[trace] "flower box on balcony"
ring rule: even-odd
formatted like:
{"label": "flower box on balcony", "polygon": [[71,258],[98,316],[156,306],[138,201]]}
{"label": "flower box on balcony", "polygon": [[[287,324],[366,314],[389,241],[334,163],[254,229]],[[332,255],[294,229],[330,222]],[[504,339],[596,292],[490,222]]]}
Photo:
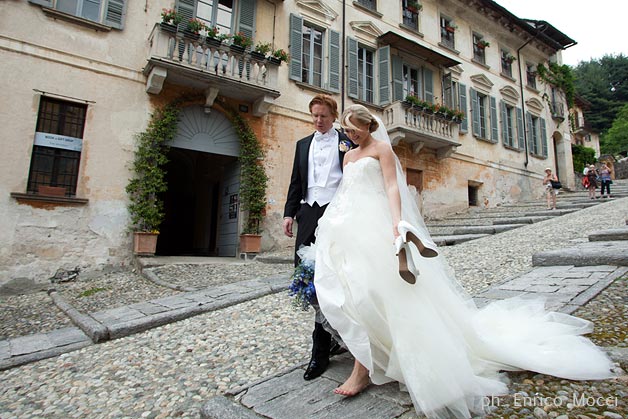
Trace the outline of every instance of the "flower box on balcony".
{"label": "flower box on balcony", "polygon": [[213,47],[218,47],[222,44],[222,40],[217,38],[211,37],[207,37],[205,40],[206,44]]}
{"label": "flower box on balcony", "polygon": [[230,50],[235,53],[239,54],[243,54],[246,48],[245,46],[237,45],[233,44],[231,45],[230,46]]}
{"label": "flower box on balcony", "polygon": [[252,58],[256,60],[261,61],[265,60],[266,58],[265,54],[261,53],[257,51],[251,51],[250,54]]}
{"label": "flower box on balcony", "polygon": [[175,34],[177,31],[177,25],[172,24],[168,23],[163,23],[163,21],[160,25],[161,30],[168,33]]}

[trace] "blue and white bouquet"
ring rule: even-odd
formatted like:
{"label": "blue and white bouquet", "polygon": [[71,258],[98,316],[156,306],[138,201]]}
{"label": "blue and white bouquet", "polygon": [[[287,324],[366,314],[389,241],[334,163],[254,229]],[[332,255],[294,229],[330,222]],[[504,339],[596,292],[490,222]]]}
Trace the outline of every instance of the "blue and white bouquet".
{"label": "blue and white bouquet", "polygon": [[306,261],[302,260],[295,269],[291,279],[292,281],[289,287],[289,296],[293,297],[292,304],[295,309],[299,308],[306,312],[312,303],[316,300],[316,293],[314,285],[314,265],[312,261]]}

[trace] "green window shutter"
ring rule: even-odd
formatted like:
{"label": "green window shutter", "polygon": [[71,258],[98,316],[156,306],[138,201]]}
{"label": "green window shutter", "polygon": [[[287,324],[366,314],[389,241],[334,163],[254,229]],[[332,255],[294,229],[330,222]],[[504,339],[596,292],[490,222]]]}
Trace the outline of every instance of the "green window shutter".
{"label": "green window shutter", "polygon": [[530,113],[526,111],[526,123],[528,130],[529,135],[528,136],[530,153],[535,154],[537,154],[537,150],[534,132],[535,128],[533,125],[532,121],[532,117]]}
{"label": "green window shutter", "polygon": [[124,25],[124,20],[126,12],[126,0],[107,0],[105,11],[105,17],[103,23],[108,26],[119,29],[123,29]]}
{"label": "green window shutter", "polygon": [[390,92],[390,46],[384,46],[378,50],[379,81],[379,105],[383,106],[387,105],[391,103]]}
{"label": "green window shutter", "polygon": [[358,98],[358,45],[357,40],[353,38],[347,37],[348,70],[347,68],[348,76],[348,96],[352,98]]}
{"label": "green window shutter", "polygon": [[433,71],[427,68],[424,68],[423,71],[424,84],[425,100],[431,103],[433,102]]}
{"label": "green window shutter", "polygon": [[548,142],[546,129],[545,120],[544,118],[539,118],[541,137],[542,155],[545,157],[549,156],[548,155]]}
{"label": "green window shutter", "polygon": [[336,31],[330,30],[329,33],[329,87],[330,91],[339,92],[340,90],[340,33]]}
{"label": "green window shutter", "polygon": [[497,112],[496,99],[490,95],[490,102],[491,136],[491,141],[497,144],[498,140],[498,125]]}
{"label": "green window shutter", "polygon": [[178,0],[177,5],[177,11],[182,17],[181,26],[184,30],[190,18],[191,19],[195,17],[195,0]]}
{"label": "green window shutter", "polygon": [[472,132],[476,137],[480,137],[480,119],[479,104],[477,91],[471,87],[470,91],[471,99],[471,104],[472,126]]}
{"label": "green window shutter", "polygon": [[403,93],[403,63],[401,58],[397,55],[393,55],[391,58],[392,69],[393,89],[393,101],[404,100]]}
{"label": "green window shutter", "polygon": [[460,109],[464,114],[464,118],[460,126],[460,132],[465,133],[468,131],[468,121],[467,100],[467,96],[466,85],[459,83],[459,99]]}
{"label": "green window shutter", "polygon": [[27,0],[31,3],[42,6],[48,7],[52,7],[52,0]]}
{"label": "green window shutter", "polygon": [[522,109],[520,108],[516,108],[517,123],[518,145],[519,149],[522,150],[525,148],[525,140],[524,135],[523,118]]}
{"label": "green window shutter", "polygon": [[302,35],[303,19],[297,15],[291,14],[290,19],[290,79],[301,82],[302,80],[302,44],[303,40]]}
{"label": "green window shutter", "polygon": [[239,0],[239,13],[238,30],[247,36],[247,37],[252,38],[254,34],[255,30],[255,14],[256,8],[254,0]]}
{"label": "green window shutter", "polygon": [[501,121],[502,139],[502,143],[505,145],[513,145],[510,142],[508,134],[508,129],[507,118],[506,105],[504,101],[500,99],[500,111]]}

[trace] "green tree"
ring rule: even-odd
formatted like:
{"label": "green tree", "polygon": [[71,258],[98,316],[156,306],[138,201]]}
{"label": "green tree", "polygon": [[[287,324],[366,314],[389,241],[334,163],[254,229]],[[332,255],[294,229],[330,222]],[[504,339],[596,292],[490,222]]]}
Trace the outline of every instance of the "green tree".
{"label": "green tree", "polygon": [[606,55],[599,59],[595,59],[585,62],[580,62],[574,70],[576,90],[577,94],[583,97],[592,104],[591,108],[585,111],[585,116],[595,131],[603,134],[609,130],[621,107],[628,102],[628,57],[621,54],[616,56]]}
{"label": "green tree", "polygon": [[625,104],[620,110],[610,129],[605,134],[603,139],[604,151],[606,153],[615,155],[622,151],[628,150],[628,104]]}

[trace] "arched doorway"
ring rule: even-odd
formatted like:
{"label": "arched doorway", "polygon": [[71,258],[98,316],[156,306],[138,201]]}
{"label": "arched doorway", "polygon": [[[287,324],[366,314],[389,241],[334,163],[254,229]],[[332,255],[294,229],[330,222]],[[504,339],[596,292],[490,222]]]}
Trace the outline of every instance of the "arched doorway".
{"label": "arched doorway", "polygon": [[238,199],[240,172],[239,161],[239,139],[231,123],[222,113],[216,111],[206,114],[202,106],[193,106],[182,109],[176,136],[170,144],[169,161],[165,167],[168,190],[164,195],[165,218],[160,230],[157,251],[159,255],[236,256],[238,235]]}

